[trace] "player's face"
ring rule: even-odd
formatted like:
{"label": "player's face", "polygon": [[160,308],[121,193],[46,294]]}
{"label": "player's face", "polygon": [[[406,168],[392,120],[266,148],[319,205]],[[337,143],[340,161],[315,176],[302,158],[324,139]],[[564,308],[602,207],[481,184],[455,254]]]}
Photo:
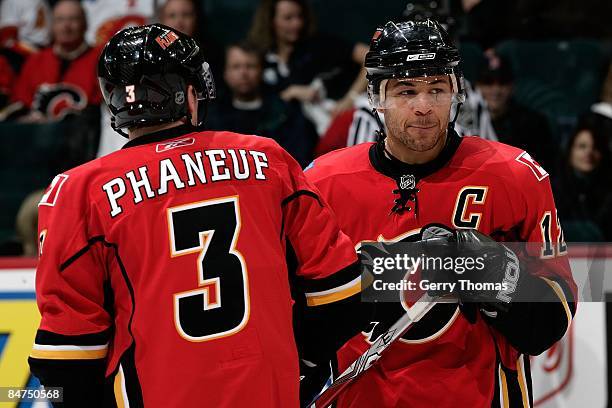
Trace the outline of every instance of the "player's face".
{"label": "player's face", "polygon": [[196,29],[196,14],[192,0],[169,0],[164,7],[160,20],[161,23],[184,33],[190,36],[194,36]]}
{"label": "player's face", "polygon": [[584,130],[579,132],[575,139],[571,149],[570,160],[571,166],[576,170],[582,173],[590,173],[598,166],[601,160],[601,153],[595,148],[592,135],[588,130]]}
{"label": "player's face", "polygon": [[80,45],[83,41],[86,27],[84,14],[79,2],[75,1],[62,1],[57,3],[53,11],[53,18],[52,31],[55,44],[66,47],[75,47]]}
{"label": "player's face", "polygon": [[409,149],[420,152],[432,149],[439,144],[445,135],[449,120],[452,97],[451,85],[448,76],[432,76],[428,77],[401,79],[392,79],[387,83],[385,91],[385,103],[387,107],[383,110],[388,136],[398,141]]}
{"label": "player's face", "polygon": [[250,53],[245,52],[241,49],[236,47],[232,47],[227,51],[226,62],[226,66],[224,74],[224,78],[228,86],[234,95],[240,97],[244,97],[255,96],[261,83],[262,68],[258,60],[257,56]]}
{"label": "player's face", "polygon": [[281,0],[276,5],[275,13],[273,21],[277,42],[292,44],[299,40],[304,24],[301,6],[296,2],[288,0]]}

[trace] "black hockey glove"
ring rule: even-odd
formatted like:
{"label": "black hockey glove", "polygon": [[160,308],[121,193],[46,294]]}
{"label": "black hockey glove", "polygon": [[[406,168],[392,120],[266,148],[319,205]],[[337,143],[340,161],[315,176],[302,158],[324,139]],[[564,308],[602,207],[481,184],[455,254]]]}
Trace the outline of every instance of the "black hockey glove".
{"label": "black hockey glove", "polygon": [[422,278],[435,283],[447,283],[455,285],[439,285],[442,289],[432,289],[427,292],[431,295],[440,295],[451,292],[458,294],[464,307],[470,310],[466,313],[472,321],[475,317],[475,309],[481,306],[487,310],[508,311],[511,303],[517,293],[521,280],[520,264],[518,258],[512,250],[481,233],[472,229],[463,229],[454,231],[436,226],[429,226],[423,233],[423,239],[438,237],[445,237],[448,243],[438,240],[431,240],[432,244],[426,250],[428,256],[434,256],[442,258],[443,262],[436,264],[436,268],[422,268]]}

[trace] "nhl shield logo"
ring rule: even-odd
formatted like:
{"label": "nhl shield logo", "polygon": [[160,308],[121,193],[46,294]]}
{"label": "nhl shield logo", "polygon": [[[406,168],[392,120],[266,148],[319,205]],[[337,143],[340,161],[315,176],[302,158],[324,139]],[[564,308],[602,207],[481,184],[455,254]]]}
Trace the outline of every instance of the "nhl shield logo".
{"label": "nhl shield logo", "polygon": [[402,175],[400,179],[400,188],[403,189],[414,189],[415,187],[415,179],[414,175]]}

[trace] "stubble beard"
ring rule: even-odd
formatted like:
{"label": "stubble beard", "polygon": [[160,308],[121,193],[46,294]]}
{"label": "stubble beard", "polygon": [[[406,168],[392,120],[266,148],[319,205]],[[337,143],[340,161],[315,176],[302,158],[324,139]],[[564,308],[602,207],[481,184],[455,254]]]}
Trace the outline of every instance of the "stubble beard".
{"label": "stubble beard", "polygon": [[410,134],[410,127],[407,125],[403,127],[392,125],[390,129],[389,129],[391,137],[396,140],[408,149],[417,152],[425,152],[430,150],[437,146],[443,138],[445,134],[445,129],[440,129],[437,125],[435,135],[432,136],[422,137],[415,136]]}

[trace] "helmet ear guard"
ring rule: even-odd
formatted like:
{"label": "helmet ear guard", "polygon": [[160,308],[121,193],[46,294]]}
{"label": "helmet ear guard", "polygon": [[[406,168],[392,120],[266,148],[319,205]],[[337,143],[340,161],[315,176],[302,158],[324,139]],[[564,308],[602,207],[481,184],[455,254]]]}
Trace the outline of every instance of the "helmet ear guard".
{"label": "helmet ear guard", "polygon": [[195,126],[199,127],[203,125],[205,117],[207,116],[208,106],[208,101],[216,99],[216,89],[210,66],[207,62],[203,62],[202,65],[200,75],[201,83],[200,90],[196,89],[196,97],[198,102],[196,122]]}

